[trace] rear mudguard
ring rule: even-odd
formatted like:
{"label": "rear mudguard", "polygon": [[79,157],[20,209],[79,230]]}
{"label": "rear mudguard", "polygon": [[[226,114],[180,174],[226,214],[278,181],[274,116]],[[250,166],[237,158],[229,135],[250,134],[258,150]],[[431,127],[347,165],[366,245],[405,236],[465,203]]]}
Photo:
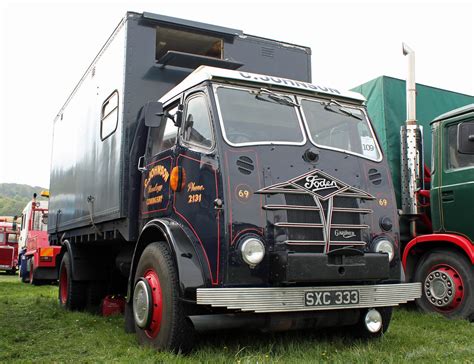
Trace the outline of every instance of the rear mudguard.
{"label": "rear mudguard", "polygon": [[134,278],[139,260],[143,251],[148,244],[155,242],[164,241],[167,245],[175,261],[179,279],[179,288],[181,298],[188,300],[195,301],[196,297],[196,289],[210,285],[210,278],[203,266],[204,257],[195,248],[192,241],[181,225],[175,221],[168,218],[162,218],[149,221],[142,230],[139,238],[134,250],[129,277],[127,296],[127,302],[130,302],[133,289]]}
{"label": "rear mudguard", "polygon": [[107,272],[101,259],[103,255],[98,248],[91,249],[90,247],[87,249],[78,247],[77,244],[73,243],[68,240],[64,240],[62,249],[58,256],[56,267],[57,271],[59,272],[60,267],[63,256],[66,251],[70,254],[70,260],[72,267],[72,279],[79,281],[88,281],[104,279],[107,277]]}

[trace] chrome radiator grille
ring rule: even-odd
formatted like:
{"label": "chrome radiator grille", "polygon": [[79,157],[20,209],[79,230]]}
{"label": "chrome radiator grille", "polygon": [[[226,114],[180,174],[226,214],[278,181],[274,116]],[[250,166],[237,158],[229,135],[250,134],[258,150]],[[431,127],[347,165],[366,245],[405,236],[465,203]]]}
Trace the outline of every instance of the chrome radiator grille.
{"label": "chrome radiator grille", "polygon": [[[298,177],[292,180],[265,188],[258,192],[267,194],[266,203],[263,208],[268,211],[273,211],[273,228],[276,242],[295,247],[309,246],[313,247],[312,251],[327,253],[343,247],[350,247],[362,250],[366,245],[369,237],[369,225],[365,224],[364,216],[372,213],[372,209],[362,207],[365,200],[374,199],[371,195],[361,190],[352,187],[338,180],[319,171],[314,171],[309,174]],[[316,193],[308,187],[306,177],[311,181],[317,177],[327,187],[318,189]],[[283,236],[283,240],[279,238]]]}

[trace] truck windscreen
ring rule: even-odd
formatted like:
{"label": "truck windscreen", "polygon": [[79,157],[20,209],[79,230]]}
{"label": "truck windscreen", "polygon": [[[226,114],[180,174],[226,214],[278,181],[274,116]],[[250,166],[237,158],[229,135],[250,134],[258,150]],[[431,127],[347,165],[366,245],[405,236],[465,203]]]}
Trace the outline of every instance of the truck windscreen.
{"label": "truck windscreen", "polygon": [[316,145],[325,148],[339,150],[364,157],[371,160],[378,161],[381,159],[381,153],[375,137],[364,112],[359,108],[344,106],[335,101],[323,101],[311,99],[299,99],[304,119],[307,125],[311,141]]}
{"label": "truck windscreen", "polygon": [[302,125],[298,115],[297,107],[287,100],[294,100],[294,98],[285,95],[281,96],[260,90],[218,86],[216,90],[216,97],[225,140],[232,145],[265,144],[295,144],[300,145],[305,143],[305,136],[302,130]]}

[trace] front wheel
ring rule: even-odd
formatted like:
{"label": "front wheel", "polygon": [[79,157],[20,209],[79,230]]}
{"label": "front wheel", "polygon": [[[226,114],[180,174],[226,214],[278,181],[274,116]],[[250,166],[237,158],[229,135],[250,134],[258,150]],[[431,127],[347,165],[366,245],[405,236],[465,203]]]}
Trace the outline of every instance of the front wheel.
{"label": "front wheel", "polygon": [[456,317],[467,319],[474,314],[474,268],[464,256],[456,252],[448,250],[438,250],[430,252],[424,254],[415,270],[414,280],[422,283],[422,294],[421,298],[416,300],[417,306],[422,310],[426,312],[437,312],[442,314],[449,318]]}
{"label": "front wheel", "polygon": [[86,286],[85,282],[73,280],[72,277],[72,268],[70,255],[67,251],[63,257],[61,263],[59,273],[59,288],[58,292],[59,304],[63,307],[69,310],[80,310],[84,309],[86,302]]}
{"label": "front wheel", "polygon": [[133,305],[133,316],[135,324],[135,331],[139,342],[144,345],[151,346],[158,350],[169,350],[175,352],[187,352],[191,350],[193,344],[194,328],[185,314],[183,305],[179,298],[178,274],[172,257],[164,242],[158,242],[147,245],[140,258],[134,280]]}

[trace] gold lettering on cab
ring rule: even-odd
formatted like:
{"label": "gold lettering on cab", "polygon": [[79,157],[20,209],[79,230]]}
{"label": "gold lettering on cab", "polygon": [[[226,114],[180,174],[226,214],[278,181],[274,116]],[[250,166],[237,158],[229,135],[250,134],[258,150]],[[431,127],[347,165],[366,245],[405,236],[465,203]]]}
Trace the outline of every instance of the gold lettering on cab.
{"label": "gold lettering on cab", "polygon": [[160,185],[156,184],[154,185],[150,185],[147,187],[147,191],[149,194],[155,192],[159,193],[160,192],[162,191],[163,187],[163,185]]}
{"label": "gold lettering on cab", "polygon": [[[164,198],[162,193],[164,188],[163,182],[166,183],[170,176],[168,170],[164,165],[158,164],[153,167],[148,173],[147,177],[144,181],[144,188],[146,192],[147,197],[145,201],[147,206],[159,204],[163,202]],[[161,177],[161,179],[158,178]]]}
{"label": "gold lettering on cab", "polygon": [[148,198],[146,201],[146,203],[148,206],[150,205],[162,203],[163,199],[163,195],[160,195],[152,198]]}
{"label": "gold lettering on cab", "polygon": [[148,176],[144,181],[144,187],[147,188],[153,177],[157,176],[161,176],[163,178],[164,182],[167,182],[169,178],[169,173],[167,169],[162,165],[157,165],[151,169],[148,174]]}
{"label": "gold lettering on cab", "polygon": [[188,186],[187,189],[188,192],[197,192],[204,191],[205,189],[203,185],[198,185],[194,182],[189,182],[187,186]]}

